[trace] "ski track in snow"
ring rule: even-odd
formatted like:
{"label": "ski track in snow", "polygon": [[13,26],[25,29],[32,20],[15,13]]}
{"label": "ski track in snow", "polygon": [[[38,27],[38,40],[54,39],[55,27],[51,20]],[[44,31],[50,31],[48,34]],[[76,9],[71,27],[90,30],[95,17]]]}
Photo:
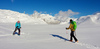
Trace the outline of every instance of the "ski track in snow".
{"label": "ski track in snow", "polygon": [[[79,43],[71,42],[78,45],[83,46],[89,49],[100,49],[100,47],[96,46],[97,45],[92,45],[84,43],[77,42]],[[65,38],[61,36],[53,34],[50,34],[54,37],[57,37],[64,40],[64,41],[68,41],[69,43],[68,39]]]}
{"label": "ski track in snow", "polygon": [[96,46],[97,45],[93,45],[82,43],[74,43],[81,46],[84,46],[90,49],[100,49],[100,47]]}

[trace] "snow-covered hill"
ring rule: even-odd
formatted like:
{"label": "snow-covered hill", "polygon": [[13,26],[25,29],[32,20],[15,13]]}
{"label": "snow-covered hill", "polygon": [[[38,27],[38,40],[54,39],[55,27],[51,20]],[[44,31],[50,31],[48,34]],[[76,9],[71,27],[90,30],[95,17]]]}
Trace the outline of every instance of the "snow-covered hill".
{"label": "snow-covered hill", "polygon": [[[15,11],[11,11],[11,10],[2,10],[2,9],[0,9],[0,22],[2,22],[2,23],[14,23],[19,20],[21,21],[21,23],[32,23],[32,24],[69,24],[69,20],[72,19],[77,22],[78,24],[100,24],[100,13],[98,13],[94,15],[83,16],[79,18],[70,18],[68,17],[64,19],[64,20],[62,19],[62,17],[59,17],[59,19],[57,19],[58,17],[53,17],[52,15],[49,15],[49,14],[42,14],[37,12],[37,11],[34,11],[34,13],[31,16],[23,13],[20,13]],[[64,21],[64,20],[66,20]],[[61,19],[61,20],[60,19]],[[63,20],[63,21],[62,20]]]}
{"label": "snow-covered hill", "polygon": [[[61,22],[63,21],[57,20],[56,21],[56,17],[51,16],[53,15],[46,14],[42,14],[36,11],[34,11],[34,12],[32,15],[28,15],[23,13],[21,13],[14,11],[8,10],[4,10],[0,9],[0,22],[5,23],[14,23],[19,20],[22,22],[20,23],[26,23],[39,24],[68,24],[70,19],[69,17],[66,21]],[[76,19],[72,18],[72,19],[76,21]]]}
{"label": "snow-covered hill", "polygon": [[78,24],[90,24],[88,25],[93,24],[100,24],[100,13],[98,13],[94,15],[83,16],[81,17],[77,20]]}
{"label": "snow-covered hill", "polygon": [[36,12],[38,11],[34,11],[34,13],[30,16],[26,14],[17,12],[15,11],[8,10],[4,10],[0,9],[0,22],[5,23],[14,23],[19,20],[22,22],[20,23],[27,23],[40,24],[59,24],[61,22],[54,19],[56,18],[48,14],[43,14]]}
{"label": "snow-covered hill", "polygon": [[56,18],[48,14],[43,14],[36,12],[38,11],[33,11],[35,12],[30,16],[34,18],[39,18],[46,22],[48,24],[59,24],[61,22],[59,21],[54,19]]}
{"label": "snow-covered hill", "polygon": [[69,24],[70,20],[71,19],[74,21],[77,21],[77,18],[71,18],[67,18],[67,20],[63,22],[61,21],[60,25],[61,24]]}
{"label": "snow-covered hill", "polygon": [[39,18],[37,19],[33,18],[26,14],[13,11],[9,10],[1,10],[0,8],[0,22],[5,23],[14,23],[19,20],[22,22],[20,23],[27,23],[40,24],[46,24],[43,20]]}

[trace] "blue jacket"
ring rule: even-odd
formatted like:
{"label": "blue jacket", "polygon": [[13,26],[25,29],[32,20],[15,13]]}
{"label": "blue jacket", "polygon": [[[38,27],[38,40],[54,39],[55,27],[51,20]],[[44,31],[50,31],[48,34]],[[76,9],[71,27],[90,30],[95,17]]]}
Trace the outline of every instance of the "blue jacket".
{"label": "blue jacket", "polygon": [[16,27],[21,28],[21,24],[17,22],[16,21],[15,27],[18,28]]}

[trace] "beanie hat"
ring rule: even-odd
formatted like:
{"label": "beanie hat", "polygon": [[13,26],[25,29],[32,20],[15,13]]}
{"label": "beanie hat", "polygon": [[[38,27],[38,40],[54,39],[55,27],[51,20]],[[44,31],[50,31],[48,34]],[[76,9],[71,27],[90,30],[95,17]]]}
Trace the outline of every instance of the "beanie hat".
{"label": "beanie hat", "polygon": [[71,22],[74,20],[70,19],[70,23]]}
{"label": "beanie hat", "polygon": [[19,19],[17,22],[18,23],[20,23]]}

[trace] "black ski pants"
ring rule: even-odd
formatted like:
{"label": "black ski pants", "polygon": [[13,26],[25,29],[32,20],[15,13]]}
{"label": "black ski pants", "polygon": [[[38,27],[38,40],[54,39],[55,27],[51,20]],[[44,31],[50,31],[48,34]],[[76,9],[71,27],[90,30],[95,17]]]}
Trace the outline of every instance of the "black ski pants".
{"label": "black ski pants", "polygon": [[14,34],[18,29],[18,34],[20,34],[20,28],[15,28]]}
{"label": "black ski pants", "polygon": [[75,41],[78,41],[74,34],[75,31],[71,31],[70,36],[70,40],[73,40],[74,37]]}

